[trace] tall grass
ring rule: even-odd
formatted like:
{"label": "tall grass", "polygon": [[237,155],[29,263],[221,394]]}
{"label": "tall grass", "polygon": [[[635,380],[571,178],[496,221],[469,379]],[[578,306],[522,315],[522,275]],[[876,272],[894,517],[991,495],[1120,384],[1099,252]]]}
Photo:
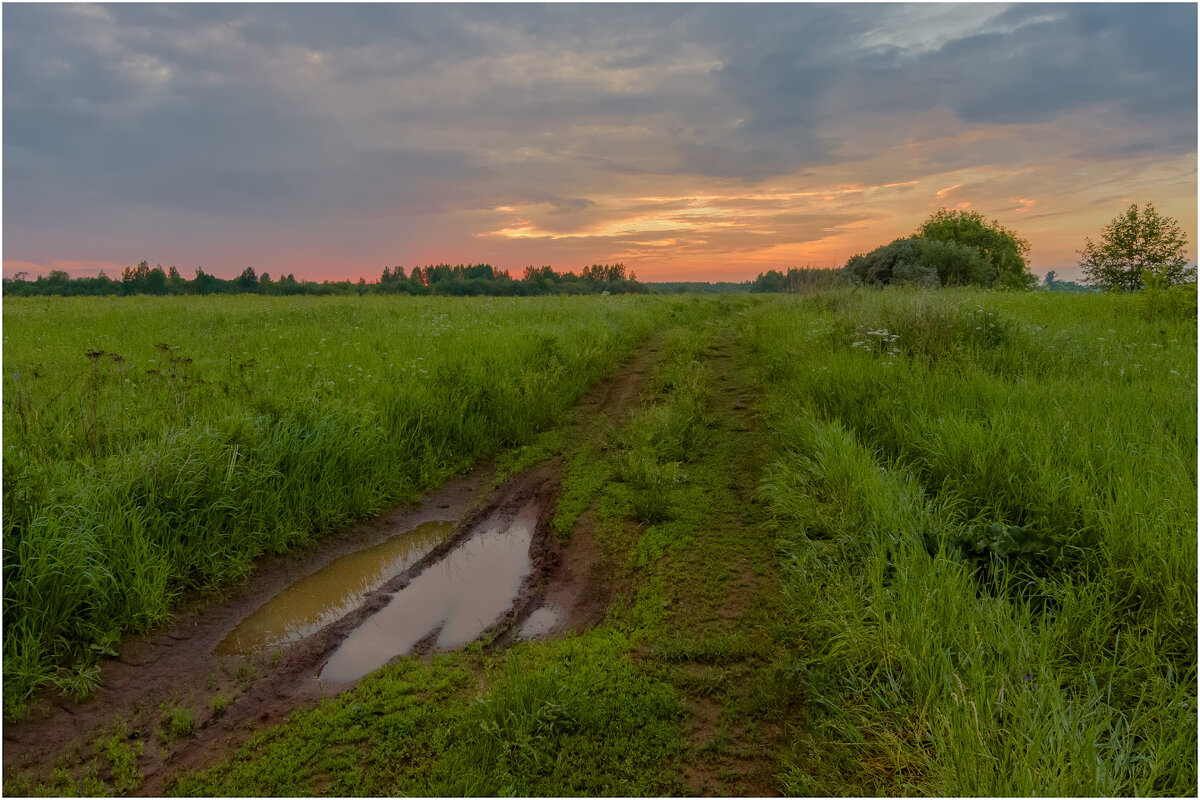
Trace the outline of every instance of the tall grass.
{"label": "tall grass", "polygon": [[964,795],[1194,794],[1196,787],[1196,371],[1195,306],[1165,314],[1132,296],[844,291],[759,307],[751,314],[746,340],[765,377],[776,456],[762,489],[781,525],[788,601],[809,642],[808,665],[820,720],[795,739],[785,778],[793,792],[835,793],[852,780],[864,791]]}
{"label": "tall grass", "polygon": [[111,651],[120,634],[161,623],[184,591],[217,586],[247,575],[256,558],[310,542],[322,533],[432,486],[491,449],[529,439],[608,371],[659,321],[687,303],[647,298],[572,299],[238,298],[8,299],[4,308],[4,699],[6,716],[19,713],[33,692],[48,684],[82,695],[95,685],[97,656]]}

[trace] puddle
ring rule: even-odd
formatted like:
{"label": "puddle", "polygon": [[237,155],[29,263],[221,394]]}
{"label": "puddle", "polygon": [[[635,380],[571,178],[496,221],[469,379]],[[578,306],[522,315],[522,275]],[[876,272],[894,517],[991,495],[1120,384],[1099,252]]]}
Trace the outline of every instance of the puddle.
{"label": "puddle", "polygon": [[389,603],[347,637],[322,669],[320,677],[333,682],[351,682],[384,665],[395,656],[409,652],[418,642],[437,632],[435,648],[450,649],[467,645],[499,620],[517,599],[522,582],[531,570],[530,548],[537,521],[537,508],[526,508],[509,522],[494,518],[485,523],[483,532],[470,538],[439,562],[430,566],[392,597]]}
{"label": "puddle", "polygon": [[320,570],[292,584],[246,618],[219,643],[213,652],[219,655],[247,655],[298,640],[337,620],[360,603],[363,597],[418,560],[447,538],[454,528],[454,522],[436,521],[421,524],[414,529],[391,537],[375,546],[338,558]]}
{"label": "puddle", "polygon": [[543,606],[536,609],[524,622],[517,633],[517,638],[522,640],[535,639],[551,633],[562,621],[563,615],[560,610],[552,606]]}

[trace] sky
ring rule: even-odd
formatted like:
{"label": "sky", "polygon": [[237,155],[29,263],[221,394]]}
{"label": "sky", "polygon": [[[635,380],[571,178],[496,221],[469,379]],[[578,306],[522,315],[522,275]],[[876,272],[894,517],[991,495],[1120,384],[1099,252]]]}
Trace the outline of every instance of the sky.
{"label": "sky", "polygon": [[1029,239],[1033,272],[1078,278],[1077,251],[1130,203],[1151,203],[1183,224],[1194,262],[1197,242],[1197,7],[1193,4],[903,4],[267,5],[233,4],[73,5],[3,4],[3,272],[66,270],[74,277],[119,271],[142,260],[231,278],[246,268],[304,279],[376,279],[384,266],[485,262],[518,275],[527,264],[575,271],[590,263],[624,262],[643,280],[746,280],[767,269],[840,266],[848,257],[907,235],[939,207],[977,210]]}

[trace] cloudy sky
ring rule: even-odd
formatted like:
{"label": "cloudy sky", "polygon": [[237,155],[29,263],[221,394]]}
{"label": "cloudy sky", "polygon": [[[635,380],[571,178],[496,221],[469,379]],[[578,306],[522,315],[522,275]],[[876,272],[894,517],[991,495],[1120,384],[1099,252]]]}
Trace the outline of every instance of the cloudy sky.
{"label": "cloudy sky", "polygon": [[78,276],[146,260],[230,277],[246,267],[305,279],[377,277],[383,266],[484,261],[517,273],[529,263],[573,270],[590,263],[624,261],[644,280],[742,280],[768,268],[833,265],[911,231],[939,206],[975,209],[1016,230],[1031,241],[1034,272],[1075,276],[1076,249],[1128,204],[1149,202],[1183,222],[1195,254],[1197,205],[1197,10],[1195,5],[812,5],[58,5],[6,3],[3,8],[3,273],[63,268]]}

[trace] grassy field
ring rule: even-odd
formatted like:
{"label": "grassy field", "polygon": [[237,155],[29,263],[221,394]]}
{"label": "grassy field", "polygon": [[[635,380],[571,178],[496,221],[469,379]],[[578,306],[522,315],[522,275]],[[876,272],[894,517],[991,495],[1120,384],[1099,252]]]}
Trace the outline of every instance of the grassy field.
{"label": "grassy field", "polygon": [[1097,295],[1064,297],[1045,294],[842,292],[760,308],[748,324],[747,344],[762,367],[775,455],[763,483],[763,495],[780,521],[787,604],[807,643],[806,666],[822,720],[793,740],[780,787],[792,793],[924,793],[942,795],[1191,795],[1196,790],[1196,347],[1194,314],[1161,313],[1140,297]]}
{"label": "grassy field", "polygon": [[668,305],[634,298],[489,300],[386,298],[238,298],[7,299],[4,306],[4,700],[6,717],[19,714],[33,690],[48,684],[81,696],[95,685],[97,656],[111,652],[120,635],[163,622],[180,593],[219,585],[246,575],[257,556],[309,543],[315,536],[435,485],[484,453],[522,442],[557,416],[636,345]]}
{"label": "grassy field", "polygon": [[[150,626],[168,611],[173,593],[243,575],[256,555],[305,543],[318,533],[435,483],[481,452],[499,451],[502,473],[553,460],[563,475],[554,529],[565,543],[589,536],[617,590],[601,625],[563,638],[402,659],[341,695],[261,730],[243,749],[167,786],[180,794],[439,794],[1193,795],[1196,788],[1196,305],[1154,296],[841,289],[800,297],[688,299],[404,300],[179,300],[166,315],[164,300],[11,302],[5,308],[5,694],[41,683],[85,681],[86,653],[109,646],[116,632],[85,627],[121,607],[126,628]],[[629,419],[582,419],[569,403],[652,331],[657,360]],[[141,780],[125,752],[97,751],[127,792]],[[32,609],[59,623],[56,635],[30,645],[41,622]],[[60,783],[19,788],[61,794],[74,786],[65,772]],[[62,599],[52,591],[66,574],[84,581]],[[90,315],[90,333],[68,334],[66,321]],[[108,529],[132,519],[120,541]]]}

